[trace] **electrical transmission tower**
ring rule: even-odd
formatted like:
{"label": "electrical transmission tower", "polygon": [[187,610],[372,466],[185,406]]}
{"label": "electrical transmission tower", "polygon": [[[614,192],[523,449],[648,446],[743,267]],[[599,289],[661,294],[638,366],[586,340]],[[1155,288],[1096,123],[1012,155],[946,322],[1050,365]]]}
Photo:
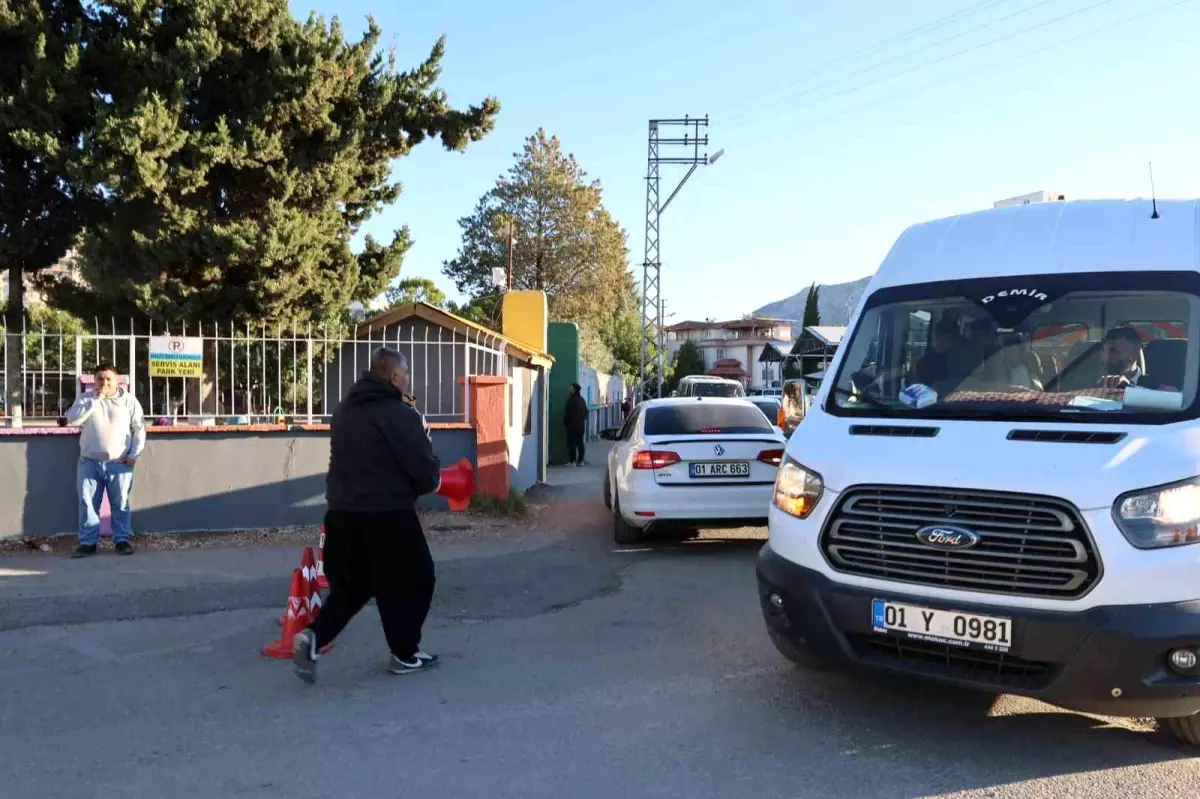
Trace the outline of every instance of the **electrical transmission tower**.
{"label": "electrical transmission tower", "polygon": [[[713,163],[723,154],[721,150],[710,158],[707,153],[709,117],[697,118],[686,117],[679,119],[653,119],[649,120],[645,250],[642,291],[642,334],[639,376],[639,399],[652,395],[647,372],[649,342],[656,341],[658,346],[655,396],[662,397],[664,362],[663,304],[661,296],[660,222],[662,214],[699,166]],[[660,204],[660,167],[664,165],[687,165],[689,169],[665,201]],[[680,135],[659,136],[663,130]]]}

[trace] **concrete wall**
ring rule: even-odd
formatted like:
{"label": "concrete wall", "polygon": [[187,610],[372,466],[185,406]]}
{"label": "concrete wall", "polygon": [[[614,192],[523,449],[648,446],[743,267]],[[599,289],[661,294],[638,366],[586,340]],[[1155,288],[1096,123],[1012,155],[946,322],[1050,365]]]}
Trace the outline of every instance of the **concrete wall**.
{"label": "concrete wall", "polygon": [[566,401],[571,385],[580,381],[580,347],[578,326],[573,323],[549,323],[548,328],[548,351],[555,360],[550,372],[548,392],[548,457],[550,463],[566,463],[568,454],[563,419]]}
{"label": "concrete wall", "polygon": [[[281,431],[277,432],[214,431],[208,432],[152,432],[136,471],[132,500],[134,532],[170,532],[224,530],[319,523],[325,511],[324,494],[329,451],[329,432]],[[44,434],[0,435],[0,538],[76,532],[77,502],[74,477],[78,451],[77,435],[51,430]],[[475,461],[475,431],[464,428],[432,430],[433,447],[445,466],[465,457]],[[425,507],[445,507],[445,500],[432,495],[421,500]]]}
{"label": "concrete wall", "polygon": [[505,436],[509,454],[510,486],[519,493],[523,493],[544,478],[541,429],[543,412],[543,369],[527,366],[511,358],[506,407],[506,421]]}

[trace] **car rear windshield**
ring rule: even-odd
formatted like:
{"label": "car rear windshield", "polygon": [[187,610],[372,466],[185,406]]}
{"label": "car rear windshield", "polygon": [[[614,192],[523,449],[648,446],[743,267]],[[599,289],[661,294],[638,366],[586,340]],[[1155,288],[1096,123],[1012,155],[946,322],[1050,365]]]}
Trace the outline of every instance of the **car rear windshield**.
{"label": "car rear windshield", "polygon": [[690,385],[687,394],[691,396],[724,397],[728,398],[744,396],[744,390],[737,383],[696,381]]}
{"label": "car rear windshield", "polygon": [[674,405],[646,409],[645,435],[692,435],[754,433],[771,432],[772,428],[761,411],[750,405],[716,404],[699,401],[694,404]]}
{"label": "car rear windshield", "polygon": [[780,408],[780,401],[773,399],[754,399],[750,401],[762,411],[773,425]]}

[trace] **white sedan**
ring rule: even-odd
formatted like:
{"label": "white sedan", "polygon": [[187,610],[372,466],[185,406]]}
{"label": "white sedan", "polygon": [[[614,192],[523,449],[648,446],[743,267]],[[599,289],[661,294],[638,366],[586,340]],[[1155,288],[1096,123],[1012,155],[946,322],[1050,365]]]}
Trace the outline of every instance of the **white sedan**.
{"label": "white sedan", "polygon": [[777,468],[783,457],[786,440],[758,409],[743,398],[679,397],[647,401],[638,405],[620,429],[603,430],[601,437],[615,442],[608,457],[604,487],[605,505],[612,510],[615,541],[622,544],[636,543],[652,527],[664,525],[686,527],[734,527],[766,524]]}

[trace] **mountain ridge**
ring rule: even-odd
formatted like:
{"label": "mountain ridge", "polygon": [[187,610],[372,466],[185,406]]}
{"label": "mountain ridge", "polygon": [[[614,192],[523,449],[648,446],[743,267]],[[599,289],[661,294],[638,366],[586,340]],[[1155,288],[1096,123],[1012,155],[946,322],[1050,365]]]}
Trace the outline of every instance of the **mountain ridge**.
{"label": "mountain ridge", "polygon": [[[847,325],[872,275],[844,283],[823,285],[819,283],[818,306],[822,325],[841,326]],[[800,291],[784,299],[769,303],[755,310],[754,316],[788,319],[797,322],[802,321],[806,302],[810,287],[806,287]]]}

